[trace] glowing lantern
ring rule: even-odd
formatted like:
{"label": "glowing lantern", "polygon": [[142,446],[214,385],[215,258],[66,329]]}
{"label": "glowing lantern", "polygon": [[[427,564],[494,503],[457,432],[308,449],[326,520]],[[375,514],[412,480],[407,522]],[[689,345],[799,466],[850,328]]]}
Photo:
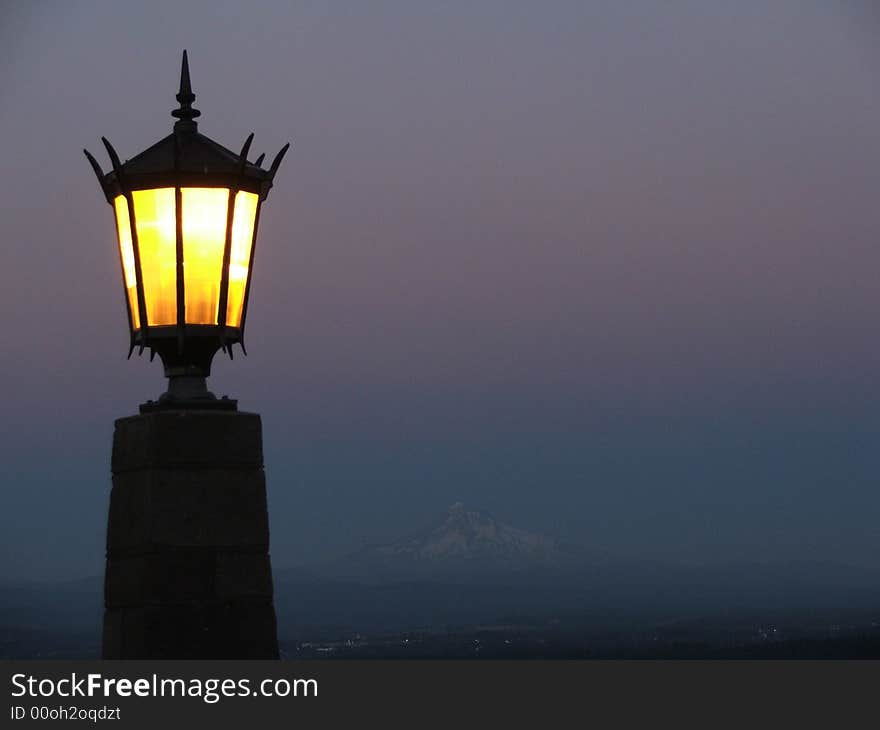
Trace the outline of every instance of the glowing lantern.
{"label": "glowing lantern", "polygon": [[142,409],[185,406],[235,408],[235,401],[215,399],[205,385],[213,357],[220,348],[231,356],[234,343],[244,348],[243,339],[259,214],[288,145],[283,146],[268,170],[262,169],[263,154],[253,163],[246,160],[254,134],[249,135],[238,155],[198,132],[189,73],[187,54],[184,50],[178,100],[180,107],[171,112],[177,119],[171,134],[123,164],[108,139],[102,138],[114,169],[105,175],[94,157],[85,149],[106,198],[114,208],[123,281],[131,337],[129,355],[136,348],[160,354],[170,386],[157,403],[146,404]]}

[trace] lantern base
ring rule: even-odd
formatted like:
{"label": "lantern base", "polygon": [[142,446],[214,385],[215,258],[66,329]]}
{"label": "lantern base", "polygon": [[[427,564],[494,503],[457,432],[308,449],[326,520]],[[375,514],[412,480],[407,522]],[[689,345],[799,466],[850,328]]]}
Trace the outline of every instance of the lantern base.
{"label": "lantern base", "polygon": [[218,399],[213,393],[208,390],[205,376],[187,375],[177,375],[169,377],[168,391],[159,396],[157,401],[150,400],[140,405],[139,409],[141,413],[146,413],[165,410],[191,409],[237,411],[237,400],[224,396]]}

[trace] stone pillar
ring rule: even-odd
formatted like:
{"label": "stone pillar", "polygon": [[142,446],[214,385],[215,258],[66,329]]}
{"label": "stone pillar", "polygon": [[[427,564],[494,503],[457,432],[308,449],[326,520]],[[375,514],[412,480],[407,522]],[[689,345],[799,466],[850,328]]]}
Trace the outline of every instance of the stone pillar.
{"label": "stone pillar", "polygon": [[104,659],[191,659],[278,658],[275,612],[273,608],[267,507],[262,457],[261,422],[258,414],[218,410],[159,410],[116,420],[112,456],[113,483],[108,521],[103,654]]}

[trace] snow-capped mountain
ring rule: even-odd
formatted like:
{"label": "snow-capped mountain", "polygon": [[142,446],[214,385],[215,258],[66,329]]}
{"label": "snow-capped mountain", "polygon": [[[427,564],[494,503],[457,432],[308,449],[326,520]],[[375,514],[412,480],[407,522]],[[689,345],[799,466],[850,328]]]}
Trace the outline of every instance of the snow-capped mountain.
{"label": "snow-capped mountain", "polygon": [[588,557],[584,551],[556,539],[514,527],[499,521],[487,512],[468,508],[458,501],[432,525],[423,530],[388,543],[367,545],[355,553],[335,562],[334,572],[346,575],[358,575],[377,578],[400,577],[462,577],[475,573],[494,573],[536,568],[550,568],[570,565]]}
{"label": "snow-capped mountain", "polygon": [[567,555],[565,548],[555,539],[513,527],[498,521],[490,513],[466,508],[460,501],[451,506],[441,522],[422,532],[387,544],[365,546],[361,553],[369,553],[379,557],[395,557],[421,561],[485,560],[515,562],[521,561],[536,562],[551,561]]}

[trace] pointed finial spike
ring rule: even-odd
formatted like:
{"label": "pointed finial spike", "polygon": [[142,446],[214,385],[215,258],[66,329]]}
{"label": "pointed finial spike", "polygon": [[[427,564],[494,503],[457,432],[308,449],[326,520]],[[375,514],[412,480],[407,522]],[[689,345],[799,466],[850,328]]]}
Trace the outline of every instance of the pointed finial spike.
{"label": "pointed finial spike", "polygon": [[188,63],[188,57],[186,49],[183,50],[179,96],[187,95],[191,96],[192,92],[189,68]]}
{"label": "pointed finial spike", "polygon": [[104,182],[104,175],[103,171],[95,158],[87,149],[82,149],[89,162],[96,176],[100,186],[108,202],[111,202],[111,198],[107,188]]}
{"label": "pointed finial spike", "polygon": [[274,178],[280,164],[290,146],[289,142],[284,145],[276,156],[271,165],[269,172],[270,178]]}
{"label": "pointed finial spike", "polygon": [[246,161],[246,158],[248,153],[254,137],[254,133],[251,132],[244,143],[240,153],[239,157]]}
{"label": "pointed finial spike", "polygon": [[194,131],[198,128],[194,119],[202,114],[199,110],[192,108],[192,104],[196,97],[192,91],[187,51],[183,50],[179,91],[175,97],[181,106],[170,113],[178,120],[173,127],[177,131]]}
{"label": "pointed finial spike", "polygon": [[101,139],[111,161],[114,171],[118,171],[121,166],[120,158],[112,145],[107,138],[102,136]]}

